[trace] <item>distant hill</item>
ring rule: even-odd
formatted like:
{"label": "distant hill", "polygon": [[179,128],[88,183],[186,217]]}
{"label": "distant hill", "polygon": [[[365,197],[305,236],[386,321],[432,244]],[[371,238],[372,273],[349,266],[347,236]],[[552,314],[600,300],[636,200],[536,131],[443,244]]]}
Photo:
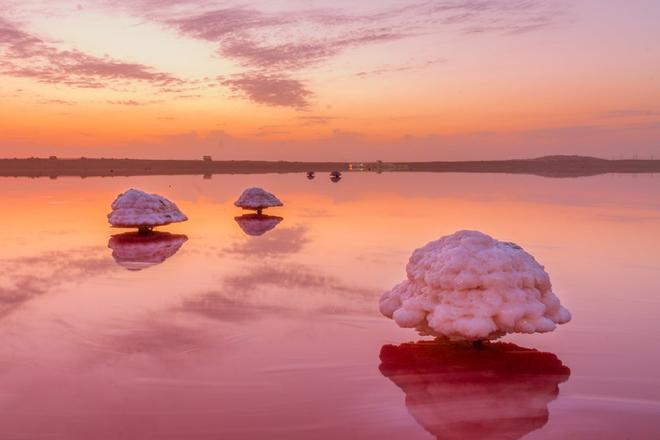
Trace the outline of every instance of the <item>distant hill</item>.
{"label": "distant hill", "polygon": [[409,171],[448,172],[508,173],[521,174],[531,174],[548,177],[570,177],[589,176],[610,173],[653,173],[660,172],[660,160],[639,160],[635,159],[613,160],[582,156],[555,155],[529,159],[524,159],[489,161],[463,161],[441,162],[411,162],[394,164],[399,168],[405,168]]}
{"label": "distant hill", "polygon": [[0,176],[9,177],[45,177],[56,178],[62,176],[95,177],[154,175],[203,175],[209,177],[216,174],[300,173],[308,171],[329,172],[335,170],[357,172],[442,172],[530,174],[549,177],[567,177],[588,176],[609,173],[653,173],[660,172],[660,160],[639,160],[635,159],[611,160],[581,156],[545,156],[540,158],[485,161],[378,162],[353,163],[341,162],[240,161],[184,160],[105,159],[81,158],[77,159],[41,158],[17,159],[0,159]]}

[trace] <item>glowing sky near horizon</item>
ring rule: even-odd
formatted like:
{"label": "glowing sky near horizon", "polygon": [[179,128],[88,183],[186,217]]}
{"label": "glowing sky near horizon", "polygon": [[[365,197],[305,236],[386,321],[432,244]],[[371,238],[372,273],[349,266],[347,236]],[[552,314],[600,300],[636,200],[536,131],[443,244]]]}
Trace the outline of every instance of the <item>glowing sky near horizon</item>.
{"label": "glowing sky near horizon", "polygon": [[0,157],[57,156],[194,158],[204,154],[230,159],[375,160],[416,160],[529,157],[547,154],[587,154],[605,157],[660,156],[660,2],[649,0],[622,1],[440,0],[332,1],[286,0],[246,2],[174,0],[0,1]]}

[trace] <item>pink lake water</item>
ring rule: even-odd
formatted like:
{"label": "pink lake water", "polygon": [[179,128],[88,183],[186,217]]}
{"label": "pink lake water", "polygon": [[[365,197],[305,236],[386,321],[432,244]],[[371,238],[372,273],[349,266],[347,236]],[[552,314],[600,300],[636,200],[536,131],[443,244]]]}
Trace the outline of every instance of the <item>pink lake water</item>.
{"label": "pink lake water", "polygon": [[[117,178],[1,179],[0,256],[0,439],[216,439],[241,438],[324,439],[344,438],[441,439],[654,439],[660,437],[660,179],[653,175],[610,175],[569,179],[483,174],[348,174],[337,184],[321,175],[309,182],[304,175],[257,175]],[[414,342],[428,340],[378,314],[378,297],[404,278],[407,259],[416,247],[461,229],[476,229],[522,246],[547,268],[558,296],[574,318],[548,335],[510,335],[480,351]],[[161,229],[169,233],[146,245],[108,227],[105,216],[115,195],[131,186],[159,193],[175,201],[191,220]],[[277,194],[286,205],[269,213],[282,218],[248,236],[235,218],[243,214],[232,203],[247,186],[261,186]]]}

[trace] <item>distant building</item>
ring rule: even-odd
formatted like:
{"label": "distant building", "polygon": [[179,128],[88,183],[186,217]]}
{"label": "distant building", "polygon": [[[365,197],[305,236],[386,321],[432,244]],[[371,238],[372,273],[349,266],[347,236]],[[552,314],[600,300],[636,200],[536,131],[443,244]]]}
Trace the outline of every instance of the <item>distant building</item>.
{"label": "distant building", "polygon": [[49,156],[49,160],[57,160],[57,156]]}
{"label": "distant building", "polygon": [[212,156],[208,155],[204,155],[203,157],[203,161],[209,162],[212,161]]}
{"label": "distant building", "polygon": [[348,168],[349,171],[364,171],[365,169],[365,164],[363,163],[349,163]]}

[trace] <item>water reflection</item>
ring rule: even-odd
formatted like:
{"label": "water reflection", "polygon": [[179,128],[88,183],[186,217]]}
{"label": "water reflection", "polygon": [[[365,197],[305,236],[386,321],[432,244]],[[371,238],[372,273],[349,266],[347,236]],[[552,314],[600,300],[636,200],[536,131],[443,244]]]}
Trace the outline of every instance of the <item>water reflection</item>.
{"label": "water reflection", "polygon": [[298,225],[293,227],[278,229],[258,240],[248,239],[243,238],[231,244],[222,250],[228,253],[249,256],[255,255],[260,258],[267,257],[274,257],[297,254],[311,241],[308,232],[308,226]]}
{"label": "water reflection", "polygon": [[559,390],[558,384],[567,381],[571,371],[553,354],[520,347],[510,343],[489,343],[476,350],[469,345],[444,344],[432,341],[421,342],[382,346],[380,371],[404,391],[408,410],[418,423],[439,439],[517,439],[544,426],[549,419],[548,404],[558,396]]}
{"label": "water reflection", "polygon": [[185,299],[178,310],[221,321],[251,321],[273,316],[314,315],[363,314],[373,311],[373,292],[379,290],[372,287],[350,284],[340,278],[313,267],[293,262],[273,260],[259,263],[254,262],[237,268],[236,272],[223,278],[216,289]]}
{"label": "water reflection", "polygon": [[112,256],[119,265],[131,271],[139,271],[161,263],[178,252],[181,247],[188,239],[186,235],[172,234],[164,232],[155,232],[147,234],[141,234],[133,232],[111,235],[107,246],[112,250]]}
{"label": "water reflection", "polygon": [[248,235],[253,236],[260,236],[276,227],[283,219],[282,217],[272,216],[260,214],[245,214],[234,218],[235,220],[243,231]]}
{"label": "water reflection", "polygon": [[31,300],[72,283],[79,283],[91,278],[102,275],[112,269],[112,264],[93,247],[82,247],[71,249],[52,251],[34,255],[0,259],[0,320],[24,305]]}

